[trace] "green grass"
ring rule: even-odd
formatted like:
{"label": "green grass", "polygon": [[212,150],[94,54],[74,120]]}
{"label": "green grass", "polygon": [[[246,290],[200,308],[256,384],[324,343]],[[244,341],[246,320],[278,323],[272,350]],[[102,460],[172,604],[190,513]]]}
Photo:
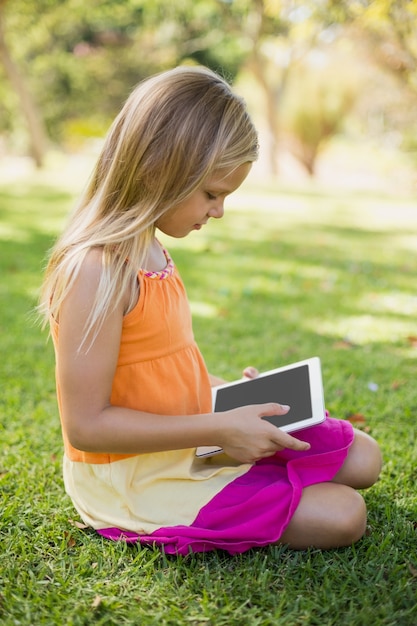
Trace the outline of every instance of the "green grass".
{"label": "green grass", "polygon": [[62,446],[55,399],[53,351],[31,316],[40,282],[45,255],[74,200],[68,192],[32,182],[0,187],[0,325],[2,354],[0,361],[0,620],[1,624],[140,625],[311,626],[415,626],[417,622],[417,387],[416,383],[417,345],[417,208],[414,200],[367,193],[331,192],[312,187],[303,189],[255,188],[248,185],[231,203],[224,219],[183,240],[167,242],[186,283],[194,314],[196,335],[211,371],[232,380],[250,363],[262,370],[318,354],[322,360],[327,405],[332,414],[345,418],[361,415],[359,425],[379,440],[386,461],[379,483],[365,494],[369,511],[369,532],[355,547],[325,552],[314,550],[297,552],[275,546],[233,557],[218,552],[171,559],[155,550],[110,543],[78,525],[78,518],[64,492],[61,474]]}

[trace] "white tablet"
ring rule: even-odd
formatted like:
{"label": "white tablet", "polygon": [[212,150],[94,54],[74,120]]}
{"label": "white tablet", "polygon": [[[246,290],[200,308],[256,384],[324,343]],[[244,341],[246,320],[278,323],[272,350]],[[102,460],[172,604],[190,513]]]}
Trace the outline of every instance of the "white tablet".
{"label": "white tablet", "polygon": [[[291,409],[284,415],[262,417],[288,433],[321,423],[325,418],[325,410],[320,358],[314,357],[263,373],[254,379],[243,379],[215,387],[212,391],[213,408],[215,412],[226,411],[241,406],[271,402],[289,405]],[[213,446],[202,446],[197,449],[196,456],[209,456],[222,452],[221,448]]]}

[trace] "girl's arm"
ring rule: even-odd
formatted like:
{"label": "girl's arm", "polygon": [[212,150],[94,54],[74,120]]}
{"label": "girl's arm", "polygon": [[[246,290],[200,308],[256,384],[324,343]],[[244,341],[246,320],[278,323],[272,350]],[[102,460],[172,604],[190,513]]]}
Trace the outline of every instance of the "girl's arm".
{"label": "girl's arm", "polygon": [[80,351],[86,321],[94,301],[101,273],[101,251],[93,250],[87,255],[74,285],[61,308],[59,316],[59,338],[57,354],[57,375],[60,389],[63,423],[70,442],[74,447],[83,451],[117,453],[141,453],[197,447],[201,445],[221,445],[225,451],[242,462],[252,462],[285,447],[305,450],[309,445],[279,430],[260,416],[287,412],[278,405],[272,403],[237,409],[223,413],[212,413],[202,416],[177,415],[171,416],[157,415],[111,405],[110,400],[113,380],[117,364],[123,321],[123,303],[107,317],[92,344],[89,336]]}

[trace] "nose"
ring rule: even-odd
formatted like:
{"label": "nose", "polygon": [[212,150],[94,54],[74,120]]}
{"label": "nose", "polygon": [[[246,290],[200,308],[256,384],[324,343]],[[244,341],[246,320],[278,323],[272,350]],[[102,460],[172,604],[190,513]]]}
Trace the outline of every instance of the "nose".
{"label": "nose", "polygon": [[213,218],[218,219],[222,218],[224,214],[224,202],[223,200],[219,200],[216,204],[215,206],[211,207],[208,213],[208,216]]}

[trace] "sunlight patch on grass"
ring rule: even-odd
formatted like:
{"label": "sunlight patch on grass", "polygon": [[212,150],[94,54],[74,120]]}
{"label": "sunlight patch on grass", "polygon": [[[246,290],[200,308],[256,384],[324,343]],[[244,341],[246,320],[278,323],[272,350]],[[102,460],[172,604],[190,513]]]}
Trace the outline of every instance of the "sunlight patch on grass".
{"label": "sunlight patch on grass", "polygon": [[[72,202],[70,195],[55,186],[49,191],[39,184],[16,194],[10,185],[0,196],[0,221],[5,229],[12,228],[14,241],[0,235],[2,359],[0,366],[0,438],[1,537],[0,570],[9,573],[1,579],[0,622],[10,624],[130,624],[179,624],[185,621],[220,625],[261,624],[268,626],[306,623],[357,626],[361,624],[415,626],[416,510],[415,469],[416,443],[415,333],[417,255],[410,245],[417,236],[417,212],[404,210],[404,216],[383,232],[367,225],[367,200],[372,203],[370,223],[378,222],[379,205],[393,206],[396,199],[369,195],[325,193],[317,189],[257,192],[244,199],[248,210],[226,210],[224,220],[212,220],[206,228],[183,239],[161,237],[178,266],[191,301],[195,334],[210,371],[229,380],[239,377],[243,368],[251,363],[261,370],[316,354],[322,357],[326,400],[333,415],[358,415],[363,421],[359,426],[379,438],[386,462],[379,483],[367,493],[369,531],[356,546],[328,552],[314,550],[294,552],[280,545],[231,557],[218,553],[171,558],[155,550],[102,540],[91,531],[74,526],[77,514],[65,495],[61,472],[62,443],[55,396],[53,347],[32,317],[47,250],[52,245],[51,229],[58,229]],[[29,240],[19,241],[14,232]]]}
{"label": "sunlight patch on grass", "polygon": [[372,315],[353,315],[351,316],[342,316],[331,320],[319,318],[311,318],[304,321],[304,326],[323,335],[331,337],[348,338],[350,342],[360,345],[378,342],[382,342],[387,344],[397,342],[402,340],[409,335],[410,329],[408,321],[401,321],[388,316],[379,315],[377,318]]}
{"label": "sunlight patch on grass", "polygon": [[358,229],[378,231],[382,232],[404,228],[408,231],[417,225],[417,212],[415,204],[407,198],[399,199],[375,193],[364,194],[356,196],[337,191],[325,193],[319,189],[312,189],[310,194],[306,189],[300,189],[300,195],[288,194],[277,185],[271,188],[270,193],[264,191],[260,194],[259,189],[249,184],[243,185],[240,189],[226,200],[226,218],[228,209],[234,213],[238,211],[246,212],[245,218],[252,216],[259,219],[258,224],[259,229],[266,228],[275,221],[278,226],[292,225],[303,222],[314,223],[324,223],[329,222],[343,226],[354,227]]}
{"label": "sunlight patch on grass", "polygon": [[396,313],[405,316],[417,315],[417,294],[397,292],[394,291],[389,293],[377,293],[373,292],[366,294],[358,301],[358,305],[365,309],[375,312],[379,312]]}
{"label": "sunlight patch on grass", "polygon": [[[411,251],[414,254],[416,254],[417,248],[417,234],[406,234],[408,235],[399,236],[395,237],[395,243],[397,247],[401,247],[402,249]],[[416,212],[417,214],[417,207]]]}
{"label": "sunlight patch on grass", "polygon": [[[258,264],[258,275],[248,275],[247,279],[241,288],[243,294],[249,295],[257,292],[264,295],[268,294],[282,297],[286,299],[292,295],[298,295],[301,289],[305,289],[310,291],[316,288],[322,291],[331,291],[337,279],[324,268],[312,265],[308,266],[283,261],[272,264],[266,261]],[[260,270],[265,270],[264,274]]]}
{"label": "sunlight patch on grass", "polygon": [[218,315],[218,311],[217,307],[205,302],[189,301],[191,312],[193,316],[212,318],[216,317]]}
{"label": "sunlight patch on grass", "polygon": [[404,202],[376,201],[371,202],[358,202],[353,213],[356,216],[355,225],[364,228],[371,228],[377,231],[387,231],[394,227],[397,231],[401,228],[409,229],[417,224],[417,216],[416,207]]}
{"label": "sunlight patch on grass", "polygon": [[29,237],[29,233],[11,224],[10,224],[4,222],[0,224],[0,238],[4,240],[12,241],[16,241],[23,242],[28,241]]}
{"label": "sunlight patch on grass", "polygon": [[207,247],[211,246],[210,239],[210,234],[203,230],[197,234],[198,233],[190,233],[187,239],[170,237],[159,231],[157,233],[157,238],[161,244],[169,250],[174,249],[183,249],[185,248],[193,252],[199,252],[203,253],[207,251]]}

